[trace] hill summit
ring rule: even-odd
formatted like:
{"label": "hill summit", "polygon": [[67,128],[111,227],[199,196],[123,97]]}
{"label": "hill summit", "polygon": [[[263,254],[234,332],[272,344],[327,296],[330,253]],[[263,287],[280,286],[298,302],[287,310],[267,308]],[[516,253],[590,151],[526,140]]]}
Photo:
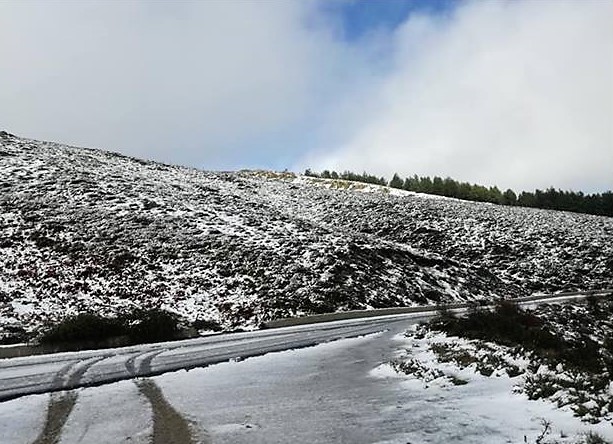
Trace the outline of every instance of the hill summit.
{"label": "hill summit", "polygon": [[6,340],[15,336],[29,337],[65,316],[87,311],[110,315],[135,307],[158,307],[176,312],[188,321],[216,321],[226,328],[256,327],[260,322],[280,317],[354,309],[400,306],[522,296],[536,292],[609,288],[613,283],[613,218],[470,202],[352,182],[265,171],[209,172],[152,162],[103,151],[25,139],[0,132],[0,336]]}

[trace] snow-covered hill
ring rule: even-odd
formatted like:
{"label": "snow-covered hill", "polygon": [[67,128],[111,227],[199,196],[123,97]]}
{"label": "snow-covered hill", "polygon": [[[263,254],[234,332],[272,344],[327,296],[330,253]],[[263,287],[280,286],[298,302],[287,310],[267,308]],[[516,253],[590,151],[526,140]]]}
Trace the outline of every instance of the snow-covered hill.
{"label": "snow-covered hill", "polygon": [[158,306],[177,312],[189,320],[215,320],[228,328],[257,326],[261,321],[291,315],[349,309],[424,304],[495,297],[510,297],[561,290],[613,287],[613,218],[475,203],[393,190],[383,187],[260,171],[206,172],[136,159],[108,152],[29,140],[0,132],[0,334],[31,332],[68,315],[89,309],[107,315],[135,305]]}

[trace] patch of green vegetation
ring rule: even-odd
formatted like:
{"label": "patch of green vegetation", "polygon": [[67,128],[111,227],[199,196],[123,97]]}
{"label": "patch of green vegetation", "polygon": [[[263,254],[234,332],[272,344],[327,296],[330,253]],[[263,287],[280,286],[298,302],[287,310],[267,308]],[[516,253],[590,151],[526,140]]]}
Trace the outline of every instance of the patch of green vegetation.
{"label": "patch of green vegetation", "polygon": [[277,172],[279,171],[257,170],[253,171],[247,170],[242,170],[252,174],[257,177],[261,177],[267,179],[291,180],[296,179],[296,174],[292,172],[287,171]]}
{"label": "patch of green vegetation", "polygon": [[439,362],[452,362],[463,368],[475,363],[479,363],[479,359],[473,354],[465,350],[459,349],[452,344],[440,343],[435,343],[430,346],[432,351],[436,354]]}
{"label": "patch of green vegetation", "polygon": [[[334,189],[348,189],[351,187],[352,183],[348,181],[344,180],[334,180],[330,182],[330,187]],[[355,187],[358,188],[358,186]]]}
{"label": "patch of green vegetation", "polygon": [[443,378],[457,386],[468,384],[468,381],[454,375],[445,374],[444,372],[439,369],[426,366],[416,359],[411,358],[409,359],[395,359],[390,362],[392,369],[398,373],[402,373],[406,375],[412,376],[427,383],[437,379]]}
{"label": "patch of green vegetation", "polygon": [[477,372],[484,376],[490,376],[498,369],[504,369],[510,377],[517,376],[523,372],[515,365],[509,363],[494,353],[494,350],[490,349],[483,343],[475,343],[476,350],[463,349],[456,344],[448,343],[434,343],[429,348],[436,354],[438,362],[449,362],[454,364],[461,368],[465,368],[474,364]]}
{"label": "patch of green vegetation", "polygon": [[453,384],[457,386],[464,385],[468,384],[468,381],[457,377],[453,375],[448,376],[449,379]]}
{"label": "patch of green vegetation", "polygon": [[445,376],[443,372],[437,369],[429,368],[423,365],[422,363],[415,359],[398,359],[390,361],[390,365],[394,371],[415,377],[415,378],[423,380],[427,382]]}

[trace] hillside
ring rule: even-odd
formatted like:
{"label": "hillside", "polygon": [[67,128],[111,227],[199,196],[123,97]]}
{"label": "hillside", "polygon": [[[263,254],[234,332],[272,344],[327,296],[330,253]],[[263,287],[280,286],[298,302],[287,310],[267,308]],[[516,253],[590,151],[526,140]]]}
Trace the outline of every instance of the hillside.
{"label": "hillside", "polygon": [[67,315],[89,310],[108,315],[133,305],[161,307],[175,311],[189,320],[216,320],[226,328],[251,327],[275,317],[349,309],[424,304],[495,297],[514,297],[533,293],[575,289],[610,288],[613,284],[613,218],[467,202],[369,185],[268,172],[207,172],[126,157],[115,153],[23,139],[3,132],[0,136],[0,327],[4,339],[25,337]]}

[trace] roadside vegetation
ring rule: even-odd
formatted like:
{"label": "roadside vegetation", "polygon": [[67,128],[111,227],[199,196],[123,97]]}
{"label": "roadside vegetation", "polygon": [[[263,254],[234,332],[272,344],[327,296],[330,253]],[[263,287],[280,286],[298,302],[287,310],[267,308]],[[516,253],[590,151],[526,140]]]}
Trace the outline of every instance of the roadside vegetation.
{"label": "roadside vegetation", "polygon": [[87,348],[103,348],[181,339],[193,336],[197,333],[193,326],[188,327],[176,314],[160,309],[137,309],[112,317],[105,317],[95,313],[83,313],[68,317],[59,323],[49,328],[40,335],[38,342],[42,345],[56,348],[60,350],[75,350]]}
{"label": "roadside vegetation", "polygon": [[[566,335],[554,327],[551,321],[535,312],[525,310],[510,301],[500,301],[492,311],[477,306],[464,317],[456,317],[445,311],[431,324],[432,328],[442,331],[450,335],[493,342],[510,347],[520,347],[533,353],[537,357],[547,363],[564,364],[575,370],[593,373],[602,373],[608,376],[613,375],[613,338],[610,331],[603,332],[600,340],[588,329],[581,329]],[[600,301],[592,298],[586,305],[586,311],[575,314],[591,324],[594,318],[603,321],[613,318],[613,303],[609,300]],[[563,322],[564,318],[557,321]]]}
{"label": "roadside vegetation", "polygon": [[[551,427],[551,423],[544,419],[541,421],[542,429],[540,433],[533,442],[535,444],[564,444],[568,442],[555,439],[550,436],[552,432]],[[572,444],[611,444],[597,433],[589,432],[584,434],[572,441]],[[527,437],[524,437],[524,443],[532,443],[532,441],[528,441]]]}
{"label": "roadside vegetation", "polygon": [[[464,316],[457,316],[443,309],[436,319],[406,332],[405,336],[411,343],[405,354],[390,364],[393,369],[429,384],[436,380],[459,385],[470,383],[471,377],[512,377],[515,392],[523,394],[531,400],[543,400],[570,411],[586,423],[613,423],[613,300],[610,296],[605,298],[589,298],[582,303],[546,304],[534,309],[523,309],[508,301],[502,301],[491,309],[476,306]],[[600,438],[595,434],[580,442],[598,443]],[[550,443],[557,441],[546,440],[544,436],[537,442]]]}

